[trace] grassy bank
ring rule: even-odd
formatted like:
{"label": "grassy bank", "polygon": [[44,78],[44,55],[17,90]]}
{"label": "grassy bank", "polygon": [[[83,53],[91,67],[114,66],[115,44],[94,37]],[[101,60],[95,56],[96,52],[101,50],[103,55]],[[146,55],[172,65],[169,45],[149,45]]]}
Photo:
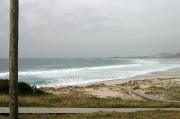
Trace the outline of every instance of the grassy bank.
{"label": "grassy bank", "polygon": [[[106,113],[100,112],[100,113],[82,114],[70,114],[66,115],[48,114],[27,114],[19,115],[19,119],[179,119],[180,117],[180,112],[170,111],[148,111],[144,112],[128,113]],[[8,115],[3,115],[5,116],[0,115],[0,118],[3,119],[8,119]]]}
{"label": "grassy bank", "polygon": [[[80,92],[73,91],[68,93],[56,95],[47,95],[49,94],[44,95],[26,96],[20,96],[19,99],[19,105],[24,107],[25,106],[30,107],[35,106],[39,106],[39,107],[43,106],[48,107],[116,107],[114,108],[123,107],[180,107],[180,105],[179,105],[172,103],[160,102],[156,101],[144,100],[123,100],[120,98],[99,98],[87,95],[81,92]],[[6,95],[0,95],[0,106],[8,106],[8,96]]]}
{"label": "grassy bank", "polygon": [[[80,87],[69,87],[58,89],[58,94],[54,94],[46,93],[40,90],[37,90],[35,94],[33,93],[31,88],[28,84],[22,83],[20,83],[19,88],[20,95],[19,98],[19,106],[24,107],[112,107],[116,108],[125,107],[134,107],[138,108],[139,107],[143,108],[148,107],[157,107],[155,108],[164,107],[180,107],[180,104],[174,103],[163,102],[146,100],[144,98],[143,100],[127,99],[126,100],[118,97],[114,98],[101,98],[90,95],[82,91]],[[3,87],[1,87],[0,92],[0,105],[1,107],[5,107],[9,106],[8,87],[1,88]],[[92,88],[96,89],[104,87],[104,85],[93,85],[91,86],[86,87],[88,88]],[[0,85],[6,85],[7,86],[7,83],[1,82]],[[56,91],[51,90],[54,92]]]}

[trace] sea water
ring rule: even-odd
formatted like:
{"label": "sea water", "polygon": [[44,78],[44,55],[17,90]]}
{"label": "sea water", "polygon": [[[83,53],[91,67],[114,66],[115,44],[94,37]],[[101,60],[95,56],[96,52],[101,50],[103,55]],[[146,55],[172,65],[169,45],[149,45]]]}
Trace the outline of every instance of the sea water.
{"label": "sea water", "polygon": [[[154,72],[165,71],[175,68],[176,68],[180,67],[180,61],[177,59],[133,59],[107,58],[63,58],[59,59],[20,59],[19,62],[19,81],[22,81],[30,84],[31,85],[36,85],[40,87],[46,86],[47,87],[54,87],[63,86],[78,85],[96,82],[101,81],[105,81],[114,79],[118,80],[122,80],[131,77],[139,75],[142,75]],[[9,75],[8,70],[8,60],[6,59],[0,59],[0,78],[6,79]]]}

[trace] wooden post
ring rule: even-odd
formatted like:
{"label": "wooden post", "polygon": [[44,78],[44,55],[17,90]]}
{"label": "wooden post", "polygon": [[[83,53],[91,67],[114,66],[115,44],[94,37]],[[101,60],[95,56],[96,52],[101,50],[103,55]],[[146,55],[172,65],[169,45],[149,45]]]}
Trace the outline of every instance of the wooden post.
{"label": "wooden post", "polygon": [[10,101],[9,105],[10,109],[10,119],[18,119],[18,32],[19,10],[19,0],[10,0],[10,38],[9,55],[9,89]]}

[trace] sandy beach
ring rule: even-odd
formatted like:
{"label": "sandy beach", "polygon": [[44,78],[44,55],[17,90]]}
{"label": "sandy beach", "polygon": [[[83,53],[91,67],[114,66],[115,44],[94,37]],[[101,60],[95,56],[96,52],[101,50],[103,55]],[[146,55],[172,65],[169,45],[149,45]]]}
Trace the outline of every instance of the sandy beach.
{"label": "sandy beach", "polygon": [[148,99],[151,100],[165,101],[169,102],[174,101],[180,101],[180,96],[179,92],[180,86],[180,73],[179,69],[175,69],[177,70],[172,70],[164,72],[159,72],[143,75],[138,76],[126,79],[113,80],[90,83],[85,85],[74,86],[62,87],[54,87],[40,88],[43,90],[50,93],[57,95],[64,93],[68,93],[69,91],[74,90],[85,93],[86,94],[100,98],[120,98],[126,100],[126,99],[131,100],[131,99],[140,100]]}

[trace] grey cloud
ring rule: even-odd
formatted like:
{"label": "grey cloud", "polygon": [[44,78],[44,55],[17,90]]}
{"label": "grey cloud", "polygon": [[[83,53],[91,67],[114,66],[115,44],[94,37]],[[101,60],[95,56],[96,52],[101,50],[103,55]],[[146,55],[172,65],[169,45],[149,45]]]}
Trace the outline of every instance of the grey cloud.
{"label": "grey cloud", "polygon": [[[69,0],[25,0],[20,1],[20,56],[23,57],[103,57],[117,55],[138,55],[151,54],[161,52],[180,52],[180,47],[177,45],[180,44],[180,21],[179,7],[180,1],[178,0],[110,0]],[[8,15],[9,11],[8,9],[9,5],[8,1],[0,1],[0,9],[1,7],[0,15],[2,19],[0,22],[0,57],[8,57],[8,27],[9,17]]]}

